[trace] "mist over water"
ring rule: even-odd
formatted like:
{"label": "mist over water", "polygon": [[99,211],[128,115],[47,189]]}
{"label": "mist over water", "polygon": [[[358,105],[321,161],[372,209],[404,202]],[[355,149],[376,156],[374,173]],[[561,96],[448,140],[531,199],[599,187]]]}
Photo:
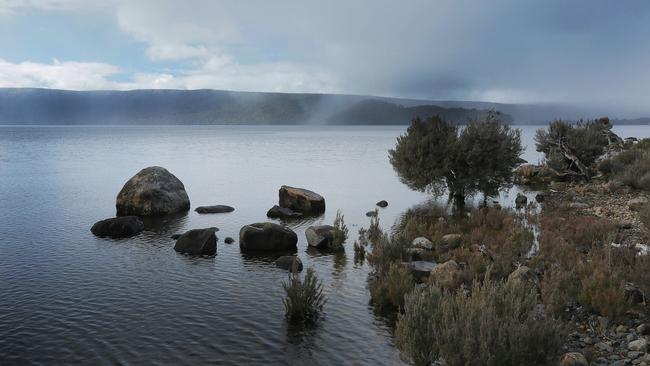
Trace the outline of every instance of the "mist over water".
{"label": "mist over water", "polygon": [[[388,321],[374,314],[366,287],[368,266],[354,264],[352,247],[358,228],[369,225],[365,212],[375,209],[375,202],[386,198],[390,205],[379,213],[382,226],[387,229],[403,211],[430,198],[400,183],[388,161],[387,150],[394,146],[396,137],[405,131],[405,126],[372,127],[146,126],[87,126],[83,127],[0,127],[0,352],[3,363],[168,364],[218,363],[223,364],[354,364],[359,365],[400,364],[399,355],[394,348]],[[300,333],[286,327],[280,283],[288,277],[285,271],[275,268],[270,258],[240,255],[238,244],[223,244],[224,237],[238,238],[239,229],[246,224],[267,220],[265,212],[278,201],[278,188],[285,184],[311,189],[325,196],[328,212],[316,219],[287,223],[298,233],[298,255],[307,267],[313,267],[324,283],[326,296],[325,315],[315,329]],[[194,210],[198,205],[227,204],[237,208],[234,213],[213,215],[188,214],[148,222],[148,229],[134,238],[116,240],[96,238],[88,231],[94,222],[115,215],[115,198],[124,183],[139,170],[150,165],[162,165],[184,182]],[[309,225],[332,222],[338,208],[343,212],[351,233],[344,255],[329,255],[308,251],[304,231]],[[217,255],[213,258],[184,256],[175,252],[170,235],[208,226],[219,226]],[[542,157],[534,151],[533,132],[538,126],[523,127],[523,142],[528,148],[523,159],[535,163]],[[621,136],[650,137],[650,126],[624,126],[614,128]],[[515,199],[512,191],[498,199],[507,206]]]}

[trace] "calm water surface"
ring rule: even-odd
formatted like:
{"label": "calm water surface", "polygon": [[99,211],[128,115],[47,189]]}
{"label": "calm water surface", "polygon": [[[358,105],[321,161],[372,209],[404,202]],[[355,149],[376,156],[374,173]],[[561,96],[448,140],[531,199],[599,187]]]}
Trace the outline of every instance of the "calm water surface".
{"label": "calm water surface", "polygon": [[[372,312],[366,287],[367,265],[354,265],[352,244],[359,227],[369,224],[365,214],[381,199],[389,200],[389,206],[379,212],[383,226],[387,228],[402,211],[427,199],[425,195],[411,191],[399,182],[387,160],[387,151],[406,127],[235,127],[210,126],[122,127],[0,127],[0,359],[2,364],[196,364],[203,363],[234,364],[356,365],[401,364],[387,321]],[[242,256],[237,244],[223,244],[226,235],[237,239],[240,226],[266,220],[266,210],[277,203],[278,188],[284,184],[309,188],[325,196],[328,208],[325,215],[312,221],[290,224],[299,236],[298,253],[306,267],[313,267],[324,282],[327,299],[324,317],[315,330],[299,332],[287,328],[284,318],[281,283],[288,274],[274,267],[269,259]],[[235,213],[201,216],[190,210],[186,215],[148,223],[148,230],[135,237],[122,240],[99,239],[88,231],[94,222],[115,215],[115,198],[124,183],[139,170],[152,164],[166,167],[184,182],[193,207],[224,203],[236,207]],[[343,211],[352,235],[346,244],[346,255],[324,255],[308,251],[304,231],[309,225],[332,222],[338,208]],[[170,235],[208,226],[220,227],[216,257],[191,257],[175,253]],[[531,147],[534,127],[524,127],[524,143],[529,146],[524,158],[533,163],[541,158]],[[626,126],[616,129],[623,136],[650,136],[649,126]],[[514,199],[513,191],[499,199],[506,205]]]}

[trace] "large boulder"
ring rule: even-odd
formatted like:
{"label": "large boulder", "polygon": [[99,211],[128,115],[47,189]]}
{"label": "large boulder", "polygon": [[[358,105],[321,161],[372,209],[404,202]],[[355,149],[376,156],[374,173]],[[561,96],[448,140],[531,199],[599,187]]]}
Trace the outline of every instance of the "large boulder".
{"label": "large boulder", "polygon": [[286,208],[305,214],[319,214],[325,212],[325,201],[322,196],[309,190],[283,185],[279,191],[279,206]]}
{"label": "large boulder", "polygon": [[303,269],[303,265],[299,257],[292,255],[287,256],[281,256],[274,262],[277,267],[293,272],[301,272]]}
{"label": "large boulder", "polygon": [[305,234],[307,239],[308,245],[320,249],[326,249],[331,248],[338,230],[340,230],[335,227],[330,225],[321,225],[317,226],[311,226],[306,229]]}
{"label": "large boulder", "polygon": [[119,217],[102,220],[94,224],[91,228],[91,232],[98,237],[122,238],[134,236],[144,229],[144,225],[142,219],[136,216],[122,216],[124,217]]}
{"label": "large boulder", "polygon": [[131,215],[140,216],[157,216],[186,211],[190,209],[190,202],[182,182],[176,177],[164,168],[155,166],[143,169],[129,180],[118,194],[116,202],[117,216],[127,216]]}
{"label": "large boulder", "polygon": [[294,231],[284,226],[268,222],[266,223],[255,223],[242,227],[239,234],[240,251],[244,252],[270,252],[293,251],[297,250],[297,236]]}
{"label": "large boulder", "polygon": [[225,205],[214,205],[212,206],[201,206],[196,208],[195,211],[200,214],[225,213],[229,213],[234,211],[235,209],[233,207]]}
{"label": "large boulder", "polygon": [[275,204],[272,208],[267,211],[267,217],[270,218],[298,218],[303,216],[302,213],[291,210],[293,209],[281,207]]}
{"label": "large boulder", "polygon": [[431,270],[430,277],[430,281],[446,289],[454,289],[459,280],[460,272],[458,264],[454,260],[450,260],[446,262],[436,266]]}
{"label": "large boulder", "polygon": [[190,230],[180,236],[177,240],[174,249],[178,252],[194,255],[212,255],[216,254],[217,243],[217,239],[215,234],[216,230],[215,228],[207,228],[205,229],[196,229]]}

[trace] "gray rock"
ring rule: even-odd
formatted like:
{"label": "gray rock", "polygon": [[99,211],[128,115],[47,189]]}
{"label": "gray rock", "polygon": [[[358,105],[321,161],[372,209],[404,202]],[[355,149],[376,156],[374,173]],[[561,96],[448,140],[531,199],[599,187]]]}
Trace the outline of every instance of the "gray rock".
{"label": "gray rock", "polygon": [[645,196],[640,196],[629,200],[627,204],[630,209],[634,211],[638,211],[640,209],[644,206],[648,204],[648,200]]}
{"label": "gray rock", "polygon": [[235,240],[231,237],[227,237],[224,239],[224,243],[229,244],[235,243],[234,242]]}
{"label": "gray rock", "polygon": [[200,214],[222,213],[227,213],[232,212],[235,210],[233,207],[225,205],[214,205],[212,206],[201,206],[196,208],[195,211]]}
{"label": "gray rock", "polygon": [[636,332],[641,335],[650,335],[650,324],[646,323],[643,323],[636,327]]}
{"label": "gray rock", "polygon": [[306,229],[305,233],[307,240],[309,246],[314,247],[320,249],[326,249],[331,248],[338,230],[336,227],[329,225],[320,225],[318,226],[311,226]]}
{"label": "gray rock", "polygon": [[375,209],[374,211],[370,211],[366,212],[366,216],[369,217],[377,217],[378,215],[378,213]]}
{"label": "gray rock", "polygon": [[384,200],[382,200],[378,202],[375,204],[379,207],[380,207],[384,208],[388,206],[388,202]]}
{"label": "gray rock", "polygon": [[441,240],[441,244],[446,246],[455,247],[461,244],[462,240],[462,235],[460,234],[447,234],[442,236]]}
{"label": "gray rock", "polygon": [[414,261],[410,262],[403,263],[412,273],[416,278],[428,277],[433,269],[437,264],[433,261]]}
{"label": "gray rock", "polygon": [[288,208],[281,207],[275,204],[272,208],[267,211],[267,217],[272,218],[294,218],[303,217],[302,213],[298,212],[296,212]]}
{"label": "gray rock", "polygon": [[297,248],[297,236],[294,231],[284,226],[268,222],[266,223],[255,223],[242,227],[239,234],[239,243],[241,252],[268,252],[295,251]]}
{"label": "gray rock", "polygon": [[143,169],[125,183],[116,200],[116,204],[117,216],[157,216],[186,211],[190,209],[190,201],[183,184],[180,180],[164,168],[155,166]]}
{"label": "gray rock", "polygon": [[535,197],[536,202],[540,203],[544,202],[546,197],[544,193],[537,193]]}
{"label": "gray rock", "polygon": [[528,199],[526,196],[520,193],[518,193],[516,198],[515,201],[516,207],[519,208],[526,206]]}
{"label": "gray rock", "polygon": [[433,243],[428,239],[424,237],[418,237],[413,240],[411,245],[415,248],[419,248],[427,250],[432,250],[433,248]]}
{"label": "gray rock", "polygon": [[569,352],[571,353],[566,353],[561,357],[560,361],[559,366],[590,366],[584,355],[580,353],[576,352]]}
{"label": "gray rock", "polygon": [[609,353],[613,352],[613,350],[612,346],[608,345],[609,344],[602,342],[600,342],[595,344],[595,348],[601,351],[602,352]]}
{"label": "gray rock", "polygon": [[177,252],[190,254],[193,255],[212,255],[216,254],[217,240],[215,233],[216,232],[215,228],[206,228],[204,229],[196,229],[190,230],[180,236],[177,240],[174,248]]}
{"label": "gray rock", "polygon": [[295,272],[301,272],[303,269],[303,265],[299,257],[295,256],[281,256],[274,262],[277,267],[290,271]]}
{"label": "gray rock", "polygon": [[91,232],[95,235],[99,237],[122,238],[134,236],[139,233],[144,229],[144,225],[142,219],[136,216],[121,216],[123,217],[109,218],[95,223],[91,228]]}
{"label": "gray rock", "polygon": [[441,264],[434,266],[430,272],[430,278],[431,282],[435,283],[443,288],[448,289],[452,289],[456,283],[460,272],[457,262],[453,260],[450,260]]}
{"label": "gray rock", "polygon": [[628,348],[630,351],[645,352],[646,352],[648,343],[647,342],[644,338],[640,338],[640,339],[633,341],[628,344]]}
{"label": "gray rock", "polygon": [[289,208],[294,211],[309,215],[318,214],[325,212],[325,201],[322,196],[310,190],[283,185],[279,191],[279,207]]}

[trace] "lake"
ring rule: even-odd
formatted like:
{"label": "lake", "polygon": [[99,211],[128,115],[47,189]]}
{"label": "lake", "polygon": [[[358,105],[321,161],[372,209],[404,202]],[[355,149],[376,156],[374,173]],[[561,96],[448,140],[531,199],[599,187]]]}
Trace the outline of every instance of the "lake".
{"label": "lake", "polygon": [[[406,127],[224,126],[190,126],[22,127],[0,126],[0,358],[3,364],[81,363],[86,364],[232,364],[389,365],[402,363],[393,344],[389,322],[373,312],[366,287],[368,266],[354,264],[352,247],[359,228],[369,224],[365,212],[375,209],[375,202],[386,199],[390,206],[380,210],[381,225],[387,229],[403,211],[430,198],[400,183],[388,161],[387,151]],[[298,235],[298,254],[306,267],[313,267],[324,283],[327,299],[323,317],[315,329],[303,332],[288,328],[284,318],[282,281],[287,279],[287,272],[277,268],[267,259],[241,255],[238,244],[223,244],[226,235],[237,239],[241,226],[267,220],[266,211],[278,201],[278,188],[284,184],[311,189],[325,196],[328,211],[319,218],[290,224]],[[95,238],[89,230],[94,222],[115,215],[115,198],[124,183],[142,168],[154,165],[163,166],[183,181],[193,207],[186,215],[164,219],[133,238],[118,240]],[[338,208],[343,212],[351,233],[344,255],[327,255],[308,251],[304,231],[309,225],[333,222]],[[190,229],[217,226],[218,246],[216,257],[193,257],[175,253],[170,236]],[[528,146],[524,159],[534,163],[541,159],[532,141],[536,125],[522,127],[524,143]],[[229,214],[199,215],[192,210],[199,205],[230,204],[237,210]],[[623,136],[650,137],[650,126],[621,126],[614,130]],[[509,206],[516,196],[512,190],[498,199]]]}

